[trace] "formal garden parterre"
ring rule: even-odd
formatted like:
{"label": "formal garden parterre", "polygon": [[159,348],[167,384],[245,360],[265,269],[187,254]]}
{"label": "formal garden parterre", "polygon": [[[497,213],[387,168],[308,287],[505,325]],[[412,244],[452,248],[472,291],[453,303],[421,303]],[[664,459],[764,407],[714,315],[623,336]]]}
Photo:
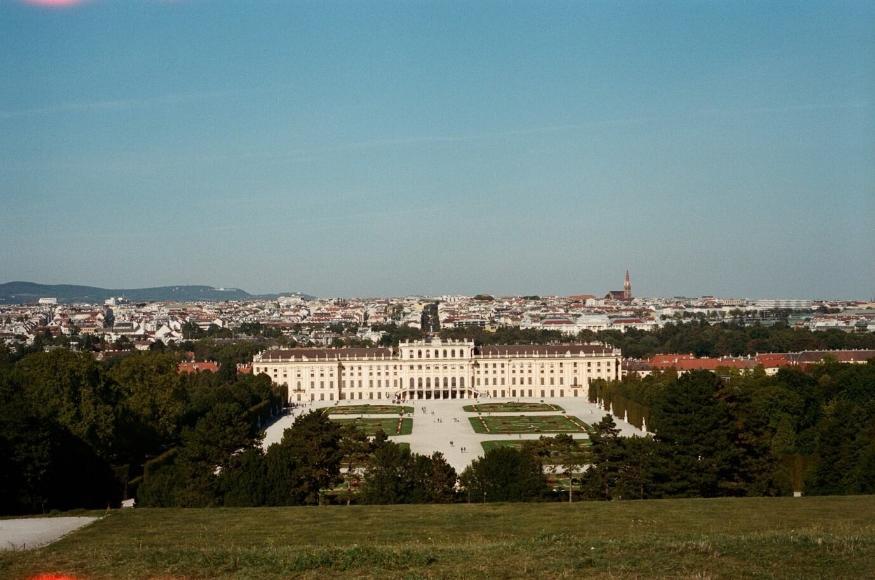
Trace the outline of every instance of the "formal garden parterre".
{"label": "formal garden parterre", "polygon": [[548,415],[486,416],[479,415],[468,419],[476,433],[485,434],[512,434],[535,433],[583,433],[588,432],[588,426],[578,418],[566,415]]}
{"label": "formal garden parterre", "polygon": [[380,405],[364,404],[362,405],[351,405],[330,407],[326,408],[324,412],[330,415],[379,415],[383,414],[387,415],[408,414],[412,414],[414,410],[412,406],[392,405]]}
{"label": "formal garden parterre", "polygon": [[404,417],[394,418],[365,418],[343,419],[330,419],[334,422],[343,425],[352,425],[365,432],[366,435],[373,436],[381,429],[387,436],[408,435],[412,433],[413,419]]}
{"label": "formal garden parterre", "polygon": [[484,403],[464,406],[463,410],[467,412],[487,413],[500,412],[547,412],[551,411],[560,412],[564,412],[563,408],[557,405],[540,402],[519,402],[509,401],[507,402]]}

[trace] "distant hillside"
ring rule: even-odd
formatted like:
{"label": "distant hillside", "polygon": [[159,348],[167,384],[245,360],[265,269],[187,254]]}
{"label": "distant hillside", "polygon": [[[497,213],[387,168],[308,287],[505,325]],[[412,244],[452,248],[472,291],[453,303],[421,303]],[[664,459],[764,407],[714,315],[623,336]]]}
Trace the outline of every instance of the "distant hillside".
{"label": "distant hillside", "polygon": [[49,285],[17,281],[0,284],[0,303],[33,303],[42,297],[54,297],[63,303],[83,302],[88,303],[100,303],[111,297],[124,297],[133,302],[150,301],[209,301],[242,300],[274,297],[278,295],[253,295],[243,290],[235,288],[217,288],[209,286],[189,285],[131,289],[113,289],[76,285]]}

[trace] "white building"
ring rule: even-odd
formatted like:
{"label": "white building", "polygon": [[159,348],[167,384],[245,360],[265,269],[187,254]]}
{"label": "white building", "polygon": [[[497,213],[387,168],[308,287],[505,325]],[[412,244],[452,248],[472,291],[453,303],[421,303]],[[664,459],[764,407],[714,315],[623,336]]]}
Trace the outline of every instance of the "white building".
{"label": "white building", "polygon": [[540,398],[545,397],[587,397],[591,379],[618,379],[621,375],[621,355],[619,350],[602,344],[540,345],[497,345],[476,347],[472,341],[442,340],[435,338],[421,341],[404,342],[397,348],[301,348],[263,351],[253,358],[253,372],[267,374],[275,383],[287,385],[291,402],[358,400],[464,399],[482,397]]}
{"label": "white building", "polygon": [[761,309],[808,309],[812,308],[813,302],[812,300],[797,299],[762,299],[754,301],[754,306]]}

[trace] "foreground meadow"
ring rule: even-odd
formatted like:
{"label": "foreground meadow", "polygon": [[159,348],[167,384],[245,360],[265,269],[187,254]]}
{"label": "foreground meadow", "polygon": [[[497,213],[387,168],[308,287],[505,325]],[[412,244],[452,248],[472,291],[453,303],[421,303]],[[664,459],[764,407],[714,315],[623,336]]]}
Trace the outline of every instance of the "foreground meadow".
{"label": "foreground meadow", "polygon": [[441,577],[490,578],[655,577],[875,577],[875,496],[849,497],[660,500],[563,504],[485,504],[193,509],[141,509],[118,511],[48,547],[30,552],[0,552],[0,578],[25,578],[40,573],[65,573],[81,578],[232,578],[339,577],[422,578]]}

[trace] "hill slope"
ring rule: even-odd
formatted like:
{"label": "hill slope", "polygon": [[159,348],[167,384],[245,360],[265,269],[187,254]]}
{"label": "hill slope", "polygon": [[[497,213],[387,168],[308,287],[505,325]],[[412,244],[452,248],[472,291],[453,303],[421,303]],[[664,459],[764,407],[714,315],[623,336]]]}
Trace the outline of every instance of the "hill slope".
{"label": "hill slope", "polygon": [[24,577],[41,572],[63,572],[84,578],[151,577],[317,578],[338,577],[576,578],[581,577],[875,577],[875,496],[848,497],[661,500],[564,504],[502,504],[193,509],[141,509],[117,511],[49,547],[30,552],[0,553],[0,577]]}
{"label": "hill slope", "polygon": [[47,285],[29,282],[17,282],[0,283],[0,303],[34,303],[41,297],[54,297],[63,303],[81,302],[90,303],[100,303],[111,297],[124,297],[132,301],[214,301],[251,299],[256,297],[237,288],[219,289],[210,286],[188,285],[130,289],[109,289],[78,285]]}

